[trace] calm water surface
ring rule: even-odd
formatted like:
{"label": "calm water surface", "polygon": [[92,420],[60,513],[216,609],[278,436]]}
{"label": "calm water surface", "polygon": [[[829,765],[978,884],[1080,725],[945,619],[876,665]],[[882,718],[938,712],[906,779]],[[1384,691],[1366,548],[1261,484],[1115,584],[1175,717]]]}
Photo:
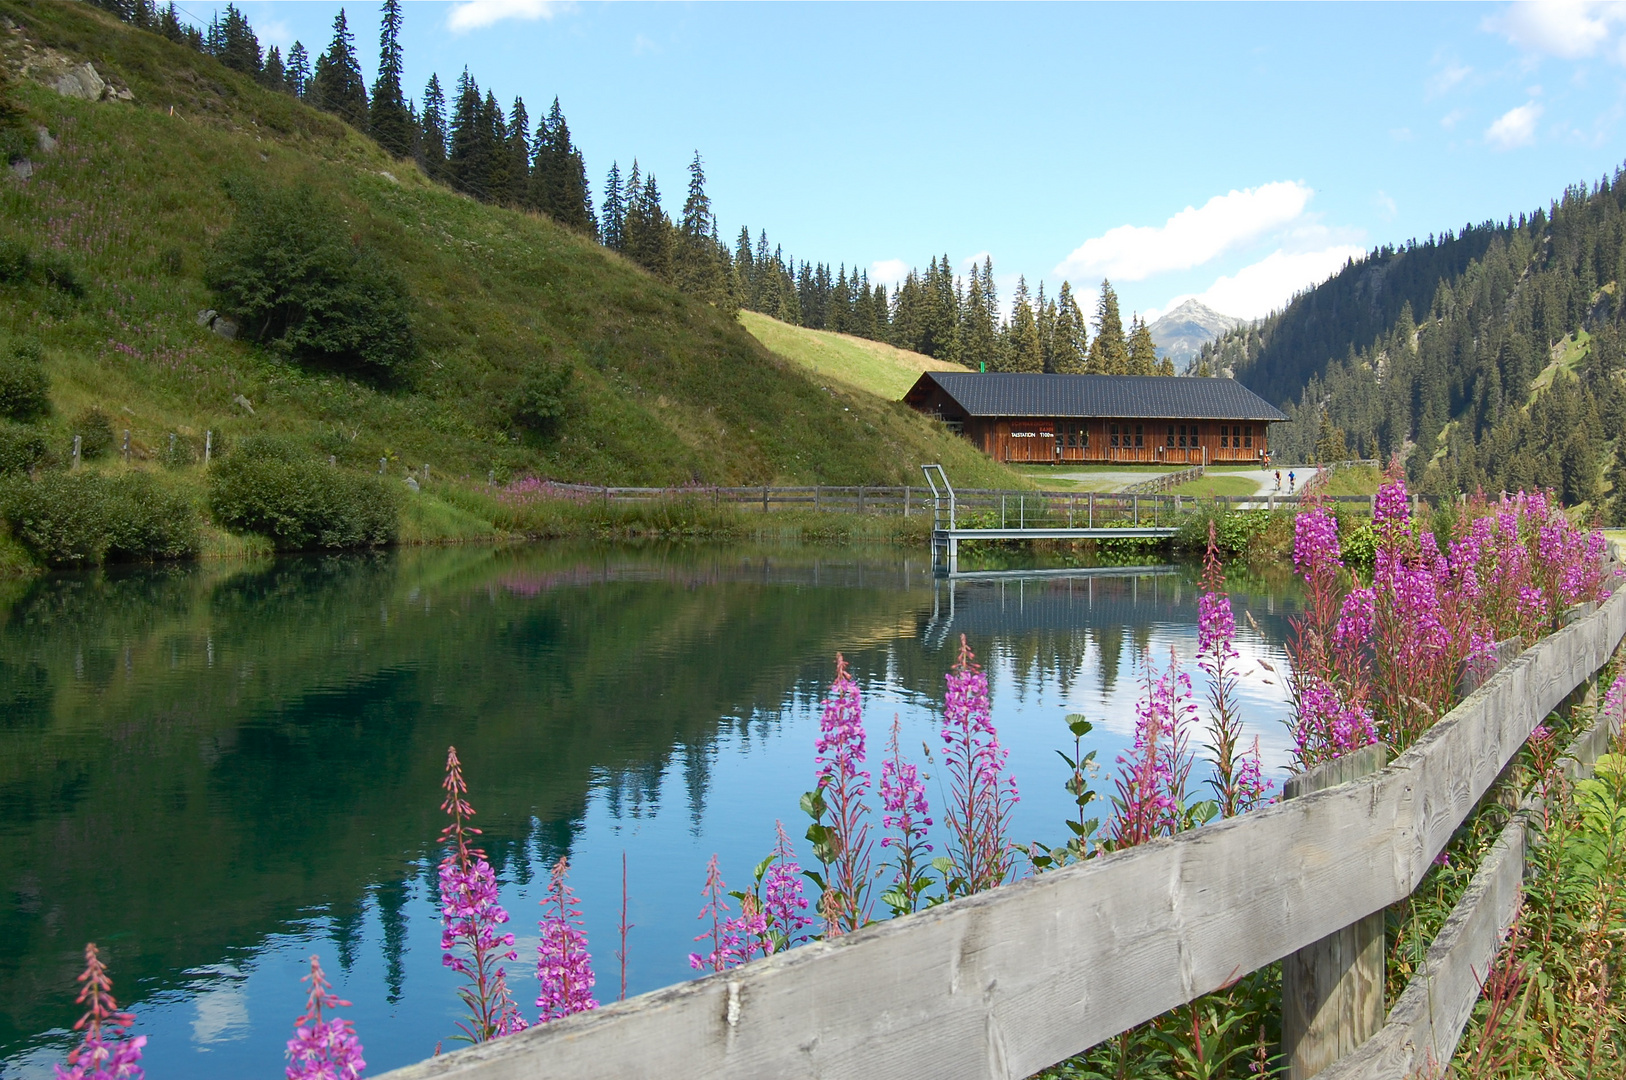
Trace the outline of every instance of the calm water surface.
{"label": "calm water surface", "polygon": [[[1142,654],[1194,653],[1196,595],[1193,568],[934,582],[924,558],[888,550],[540,548],[429,551],[40,580],[0,590],[0,1077],[46,1076],[72,1042],[74,981],[85,940],[101,944],[121,1001],[135,1009],[151,1078],[280,1076],[290,1022],[301,1012],[304,958],[319,952],[363,1038],[371,1074],[455,1047],[456,979],[442,967],[433,883],[444,749],[457,744],[521,950],[515,994],[533,1017],[535,922],[549,864],[568,853],[594,951],[600,1001],[617,997],[616,933],[623,851],[630,873],[630,994],[686,979],[707,857],[716,852],[730,885],[741,888],[772,845],[776,817],[799,839],[806,826],[796,801],[811,785],[819,700],[843,651],[863,687],[873,760],[895,714],[916,760],[923,741],[935,747],[946,671],[962,633],[989,669],[995,716],[1022,794],[1013,829],[1019,839],[1065,840],[1064,713],[1081,711],[1098,722],[1092,744],[1107,765],[1130,740]],[[1255,580],[1232,580],[1246,665],[1243,704],[1272,768],[1286,763],[1282,689],[1258,657],[1285,673],[1282,643],[1294,599]]]}

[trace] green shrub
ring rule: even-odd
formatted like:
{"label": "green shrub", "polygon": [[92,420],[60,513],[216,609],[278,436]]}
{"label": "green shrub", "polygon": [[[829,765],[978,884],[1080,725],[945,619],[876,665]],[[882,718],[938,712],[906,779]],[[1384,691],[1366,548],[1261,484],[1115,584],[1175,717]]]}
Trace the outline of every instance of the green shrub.
{"label": "green shrub", "polygon": [[374,251],[353,240],[338,210],[304,187],[280,190],[241,180],[227,186],[236,208],[236,219],[215,245],[204,275],[221,311],[239,322],[243,338],[279,346],[300,362],[357,371],[385,380],[399,378],[416,350],[410,322],[411,300],[403,280]]}
{"label": "green shrub", "polygon": [[61,252],[47,252],[42,255],[35,255],[26,239],[10,235],[0,235],[0,284],[24,285],[34,281],[49,284],[74,297],[83,296],[85,289],[81,274],[69,257]]}
{"label": "green shrub", "polygon": [[114,430],[110,420],[101,409],[93,407],[81,413],[74,421],[73,430],[80,438],[80,452],[83,460],[94,460],[104,457],[113,450],[115,442]]}
{"label": "green shrub", "polygon": [[157,483],[152,476],[140,473],[106,476],[85,472],[48,472],[32,480],[12,479],[0,491],[0,506],[14,536],[37,560],[54,567],[84,567],[104,562],[183,558],[195,555],[198,548],[197,517],[186,497]]}
{"label": "green shrub", "polygon": [[167,468],[173,469],[189,467],[201,458],[200,441],[177,433],[170,433],[161,439],[158,460]]}
{"label": "green shrub", "polygon": [[39,418],[50,411],[49,381],[41,363],[38,343],[25,339],[14,347],[10,356],[0,359],[0,416],[10,419],[24,422]]}
{"label": "green shrub", "polygon": [[247,440],[231,457],[211,467],[209,479],[209,505],[214,518],[223,527],[266,536],[281,550],[366,547],[392,543],[399,532],[399,510],[393,491],[374,476],[349,472],[309,458],[287,445],[263,439]]}
{"label": "green shrub", "polygon": [[29,246],[22,240],[13,236],[0,235],[0,283],[9,284],[22,284],[28,281],[33,271],[33,260]]}
{"label": "green shrub", "polygon": [[46,458],[48,451],[45,439],[38,429],[8,421],[0,420],[0,474],[28,473]]}
{"label": "green shrub", "polygon": [[510,414],[516,425],[545,435],[552,433],[568,415],[574,402],[573,386],[574,370],[569,364],[547,363],[530,369],[518,386],[511,401]]}

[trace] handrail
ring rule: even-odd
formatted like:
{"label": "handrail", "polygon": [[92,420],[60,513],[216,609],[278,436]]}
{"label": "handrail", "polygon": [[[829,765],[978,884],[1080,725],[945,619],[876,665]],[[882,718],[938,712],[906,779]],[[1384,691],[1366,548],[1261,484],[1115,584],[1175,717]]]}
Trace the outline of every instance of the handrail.
{"label": "handrail", "polygon": [[1387,768],[1357,781],[872,926],[399,1070],[390,1079],[508,1080],[520,1077],[844,1077],[1021,1078],[1214,990],[1410,895],[1456,830],[1544,717],[1600,670],[1626,634],[1625,588],[1595,610],[1539,642],[1479,687]]}

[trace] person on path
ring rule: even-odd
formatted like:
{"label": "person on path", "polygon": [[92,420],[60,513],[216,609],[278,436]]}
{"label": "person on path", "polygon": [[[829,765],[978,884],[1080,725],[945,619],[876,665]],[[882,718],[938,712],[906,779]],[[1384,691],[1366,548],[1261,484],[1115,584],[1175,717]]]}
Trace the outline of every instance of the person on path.
{"label": "person on path", "polygon": [[1279,492],[1282,480],[1281,472],[1278,468],[1274,473],[1275,490]]}
{"label": "person on path", "polygon": [[1296,482],[1296,476],[1293,471],[1289,471],[1288,475],[1290,495],[1294,491]]}

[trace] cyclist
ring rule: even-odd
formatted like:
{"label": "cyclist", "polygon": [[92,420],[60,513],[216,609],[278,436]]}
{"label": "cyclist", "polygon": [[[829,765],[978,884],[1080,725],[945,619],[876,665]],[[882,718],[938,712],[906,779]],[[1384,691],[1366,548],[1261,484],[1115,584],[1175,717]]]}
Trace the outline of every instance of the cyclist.
{"label": "cyclist", "polygon": [[1294,491],[1296,482],[1296,475],[1293,471],[1289,471],[1288,476],[1290,494]]}
{"label": "cyclist", "polygon": [[1274,474],[1274,482],[1276,491],[1280,490],[1282,479],[1281,471],[1277,469]]}

